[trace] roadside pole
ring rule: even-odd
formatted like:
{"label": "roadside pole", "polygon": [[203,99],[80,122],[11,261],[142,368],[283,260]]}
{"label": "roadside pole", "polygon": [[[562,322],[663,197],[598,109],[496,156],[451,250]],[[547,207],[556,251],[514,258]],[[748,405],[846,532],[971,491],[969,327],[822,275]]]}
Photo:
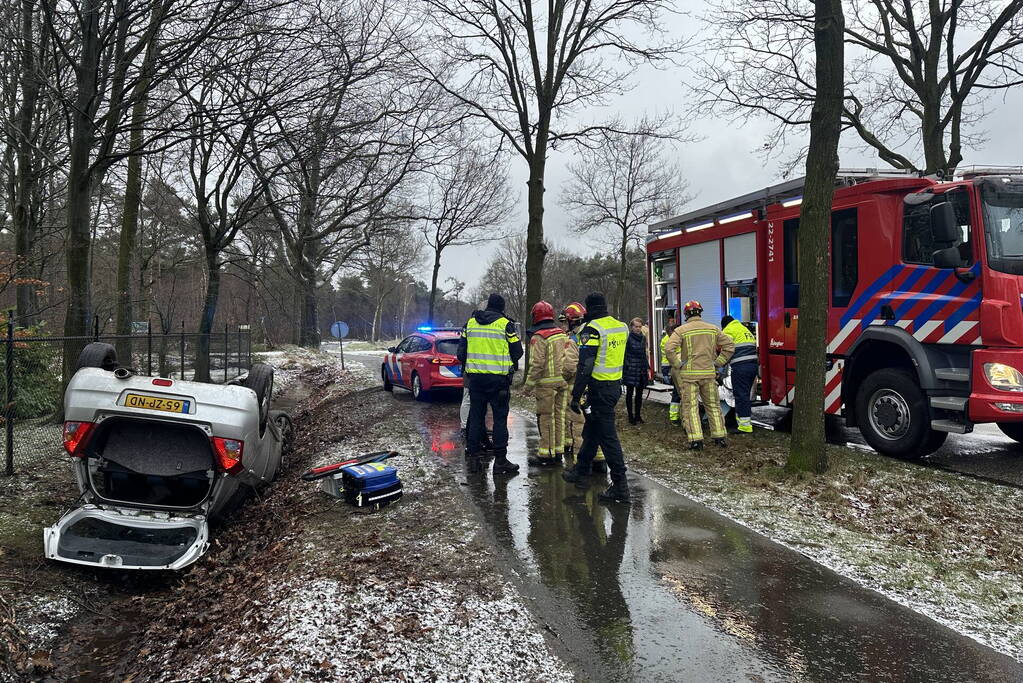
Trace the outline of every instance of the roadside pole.
{"label": "roadside pole", "polygon": [[15,310],[8,310],[7,332],[5,348],[6,352],[5,365],[6,393],[5,397],[6,407],[4,411],[5,425],[5,455],[6,461],[5,465],[6,475],[14,475],[14,457],[13,450],[14,440],[13,436],[14,418],[14,327],[14,318]]}

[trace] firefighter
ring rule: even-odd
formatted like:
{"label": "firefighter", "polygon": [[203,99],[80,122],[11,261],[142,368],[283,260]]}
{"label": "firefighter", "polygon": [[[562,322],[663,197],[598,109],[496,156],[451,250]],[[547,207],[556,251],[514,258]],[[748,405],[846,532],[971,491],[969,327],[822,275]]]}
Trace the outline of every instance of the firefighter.
{"label": "firefighter", "polygon": [[732,339],[735,345],[735,351],[728,363],[739,432],[752,433],[751,406],[750,398],[753,385],[759,371],[756,338],[744,324],[727,315],[721,321],[723,333]]}
{"label": "firefighter", "polygon": [[529,457],[529,464],[541,466],[556,465],[562,460],[565,445],[566,411],[568,391],[568,379],[574,377],[578,359],[577,347],[554,321],[554,310],[551,304],[545,301],[539,301],[531,308],[532,319],[529,362],[525,385],[526,393],[532,392],[535,396],[539,443],[537,457]]}
{"label": "firefighter", "polygon": [[[459,410],[459,414],[463,437],[467,439],[468,429],[468,418],[470,406],[470,395],[467,386],[464,386]],[[483,453],[488,453],[493,451],[493,446],[490,435],[490,431],[485,428],[481,443],[481,449]],[[486,309],[488,302],[484,300],[479,303],[477,311],[482,311]],[[485,414],[484,416],[484,425],[485,423]]]}
{"label": "firefighter", "polygon": [[670,424],[677,426],[680,424],[680,397],[674,381],[672,378],[671,367],[666,355],[666,345],[670,337],[676,326],[675,318],[669,318],[661,339],[660,344],[661,371],[663,382],[671,386],[672,388],[668,414]]}
{"label": "firefighter", "polygon": [[[572,456],[582,444],[582,434],[585,423],[584,413],[576,413],[568,409],[570,397],[570,391],[566,393],[564,410],[567,418],[566,431],[566,442],[564,451],[566,456]],[[584,319],[587,313],[586,309],[581,303],[573,302],[566,306],[560,319],[565,322],[569,338],[575,345],[578,351],[580,333],[584,326]],[[602,448],[598,448],[597,453],[592,464],[592,471],[599,473],[607,473],[607,467]],[[574,376],[569,378],[570,385],[574,380]],[[582,403],[585,405],[585,395]]]}
{"label": "firefighter", "polygon": [[699,301],[688,301],[683,310],[685,321],[675,329],[665,346],[665,352],[673,370],[673,377],[682,400],[681,412],[691,451],[703,448],[703,436],[699,411],[699,400],[701,396],[707,417],[711,437],[718,446],[727,447],[725,426],[720,407],[720,401],[716,378],[717,369],[726,366],[734,351],[734,342],[717,327],[702,320],[703,309]]}
{"label": "firefighter", "polygon": [[624,323],[609,315],[604,294],[592,293],[586,297],[586,321],[579,339],[579,363],[572,391],[570,409],[577,413],[582,411],[581,402],[585,392],[588,412],[583,432],[583,443],[573,467],[562,472],[562,477],[580,488],[587,488],[593,460],[598,447],[603,448],[610,470],[611,485],[598,497],[605,502],[630,502],[623,451],[617,434],[615,420],[615,407],[621,395],[621,385],[628,328]]}
{"label": "firefighter", "polygon": [[466,455],[471,459],[471,469],[478,471],[485,429],[485,414],[488,404],[492,411],[493,425],[494,473],[515,474],[520,468],[507,459],[508,434],[507,420],[512,379],[523,351],[514,322],[504,315],[505,301],[499,294],[493,293],[488,298],[486,309],[474,313],[465,325],[458,349],[458,358],[464,367],[463,376],[470,398]]}

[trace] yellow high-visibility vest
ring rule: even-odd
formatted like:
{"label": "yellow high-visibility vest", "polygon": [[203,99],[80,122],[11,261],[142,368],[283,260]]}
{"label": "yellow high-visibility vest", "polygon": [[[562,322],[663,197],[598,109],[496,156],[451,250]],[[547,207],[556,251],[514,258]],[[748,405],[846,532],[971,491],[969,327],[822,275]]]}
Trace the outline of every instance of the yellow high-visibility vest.
{"label": "yellow high-visibility vest", "polygon": [[622,380],[626,343],[629,332],[626,324],[609,315],[601,318],[590,321],[587,325],[597,330],[600,339],[588,339],[585,345],[598,345],[597,357],[591,375],[593,379],[604,381],[611,381]]}
{"label": "yellow high-visibility vest", "polygon": [[510,321],[502,316],[490,324],[484,325],[479,323],[474,316],[466,323],[466,362],[463,372],[473,374],[508,374],[513,366],[508,344],[518,342],[516,334],[509,335],[506,330]]}

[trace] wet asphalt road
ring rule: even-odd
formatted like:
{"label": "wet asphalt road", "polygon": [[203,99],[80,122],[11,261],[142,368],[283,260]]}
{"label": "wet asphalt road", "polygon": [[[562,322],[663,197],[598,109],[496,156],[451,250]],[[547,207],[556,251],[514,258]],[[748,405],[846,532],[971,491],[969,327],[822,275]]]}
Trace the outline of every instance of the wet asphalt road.
{"label": "wet asphalt road", "polygon": [[519,475],[511,477],[465,471],[455,400],[415,403],[405,391],[395,390],[395,409],[409,413],[420,427],[425,444],[454,469],[494,541],[498,558],[530,602],[536,619],[547,626],[555,649],[583,678],[592,680],[683,681],[865,680],[880,681],[1023,681],[1023,665],[889,600],[641,476],[629,474],[635,500],[631,506],[599,504],[597,496],[603,484],[599,479],[584,493],[563,482],[557,469],[526,468],[526,456],[538,439],[531,417],[513,412],[509,458],[523,466]]}

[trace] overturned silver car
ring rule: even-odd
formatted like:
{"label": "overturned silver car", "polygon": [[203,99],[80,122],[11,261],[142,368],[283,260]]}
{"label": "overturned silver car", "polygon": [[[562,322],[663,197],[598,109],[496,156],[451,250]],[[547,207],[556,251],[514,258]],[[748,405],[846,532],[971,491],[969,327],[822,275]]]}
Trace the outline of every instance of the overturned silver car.
{"label": "overturned silver car", "polygon": [[82,350],[78,370],[67,387],[64,400],[64,447],[72,459],[82,503],[44,531],[45,556],[52,560],[102,567],[132,569],[180,569],[198,560],[209,547],[208,520],[229,514],[254,490],[272,482],[282,466],[282,452],[291,427],[287,414],[272,411],[273,368],[256,363],[238,384],[221,385],[139,376],[117,365],[113,346],[94,342]]}

